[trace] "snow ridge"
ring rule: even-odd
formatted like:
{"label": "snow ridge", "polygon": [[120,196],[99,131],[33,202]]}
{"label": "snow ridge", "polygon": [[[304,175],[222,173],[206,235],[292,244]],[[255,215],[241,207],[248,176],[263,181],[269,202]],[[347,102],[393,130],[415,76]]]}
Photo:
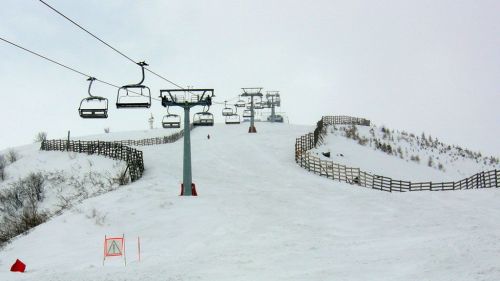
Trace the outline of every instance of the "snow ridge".
{"label": "snow ridge", "polygon": [[[395,180],[389,177],[374,174],[363,171],[358,168],[353,168],[317,157],[311,154],[311,150],[321,144],[327,132],[325,126],[332,125],[351,125],[356,129],[355,125],[370,126],[370,121],[365,119],[345,116],[325,116],[318,122],[314,133],[310,133],[302,136],[296,139],[295,152],[295,161],[302,167],[319,175],[356,185],[389,192],[396,191],[400,192],[429,190],[436,191],[487,188],[496,188],[500,187],[500,171],[496,170],[483,171],[459,181],[441,182],[414,182],[402,180]],[[329,152],[326,156],[330,157]]]}

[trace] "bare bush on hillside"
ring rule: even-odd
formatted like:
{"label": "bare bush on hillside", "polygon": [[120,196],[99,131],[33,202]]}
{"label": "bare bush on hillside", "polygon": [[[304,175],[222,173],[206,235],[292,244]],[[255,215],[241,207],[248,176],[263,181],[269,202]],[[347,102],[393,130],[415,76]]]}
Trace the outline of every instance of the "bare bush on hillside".
{"label": "bare bush on hillside", "polygon": [[6,176],[5,169],[7,165],[7,161],[5,157],[4,156],[0,154],[0,179],[1,181],[5,180]]}
{"label": "bare bush on hillside", "polygon": [[5,157],[8,162],[12,164],[13,163],[17,161],[20,158],[18,153],[13,149],[9,149]]}
{"label": "bare bush on hillside", "polygon": [[47,132],[42,131],[38,133],[37,133],[35,137],[35,142],[42,142],[46,140],[47,140]]}
{"label": "bare bush on hillside", "polygon": [[50,217],[48,213],[39,209],[39,204],[43,198],[44,182],[44,176],[40,173],[31,173],[26,177],[21,179],[11,184],[11,187],[0,192],[0,210],[2,214],[0,229],[0,246],[12,238],[27,231],[36,226],[46,221]]}

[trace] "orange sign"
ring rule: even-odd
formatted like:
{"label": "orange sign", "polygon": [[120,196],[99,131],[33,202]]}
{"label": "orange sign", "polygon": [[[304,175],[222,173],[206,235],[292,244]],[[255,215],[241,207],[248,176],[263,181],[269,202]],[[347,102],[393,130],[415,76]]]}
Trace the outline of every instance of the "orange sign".
{"label": "orange sign", "polygon": [[106,244],[105,249],[105,256],[121,256],[123,255],[124,243],[124,239],[122,238],[106,238],[105,243]]}
{"label": "orange sign", "polygon": [[125,265],[126,263],[125,244],[125,240],[124,235],[121,237],[106,237],[105,235],[104,246],[104,257],[103,264],[106,257],[123,256],[125,260]]}

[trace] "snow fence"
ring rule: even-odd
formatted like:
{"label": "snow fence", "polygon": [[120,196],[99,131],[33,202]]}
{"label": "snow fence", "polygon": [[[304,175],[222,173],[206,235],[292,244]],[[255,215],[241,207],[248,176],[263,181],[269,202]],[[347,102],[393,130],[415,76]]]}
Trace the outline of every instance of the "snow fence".
{"label": "snow fence", "polygon": [[362,171],[358,168],[349,167],[326,160],[322,160],[318,157],[311,155],[310,150],[322,142],[322,135],[327,134],[323,127],[326,125],[353,125],[370,126],[370,120],[360,118],[345,116],[323,116],[321,120],[319,121],[315,132],[309,133],[296,139],[295,148],[295,161],[302,167],[313,173],[335,180],[343,181],[351,184],[379,190],[391,192],[424,191],[424,190],[433,191],[459,190],[466,189],[491,188],[496,188],[500,187],[500,170],[492,170],[478,173],[462,180],[453,182],[415,182],[400,180],[396,180],[391,178]]}
{"label": "snow fence", "polygon": [[141,151],[116,142],[93,141],[65,140],[43,140],[40,149],[46,151],[69,151],[81,153],[102,155],[113,159],[126,161],[127,165],[127,168],[132,182],[141,178],[144,171],[143,152]]}

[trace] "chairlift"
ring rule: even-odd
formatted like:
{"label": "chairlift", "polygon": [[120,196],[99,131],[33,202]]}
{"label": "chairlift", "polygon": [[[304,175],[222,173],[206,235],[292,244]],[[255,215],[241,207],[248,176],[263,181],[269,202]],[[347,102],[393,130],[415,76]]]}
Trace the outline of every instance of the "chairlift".
{"label": "chairlift", "polygon": [[164,116],[162,120],[162,127],[167,129],[170,128],[180,128],[181,122],[181,117],[178,115],[169,113],[168,108],[167,106],[167,115]]}
{"label": "chairlift", "polygon": [[257,99],[254,103],[254,109],[258,109],[257,110],[265,108],[264,107],[264,101],[263,103],[262,98],[261,96],[257,102]]}
{"label": "chairlift", "polygon": [[252,114],[251,110],[244,110],[243,112],[243,116],[244,118],[248,118],[252,116]]}
{"label": "chairlift", "polygon": [[108,117],[108,99],[103,97],[97,96],[93,96],[90,91],[93,81],[97,79],[93,77],[90,77],[86,80],[90,82],[88,90],[89,97],[83,99],[80,104],[78,111],[81,118],[96,119],[102,119]]}
{"label": "chairlift", "polygon": [[193,116],[193,126],[213,126],[214,124],[214,118],[212,113],[208,112],[208,108],[207,111],[204,111],[196,113]]}
{"label": "chairlift", "polygon": [[117,108],[149,108],[151,105],[151,93],[149,87],[142,85],[145,77],[144,67],[149,65],[147,63],[143,62],[136,63],[141,67],[142,71],[142,79],[139,83],[135,84],[126,85],[119,88],[118,91],[116,105]]}
{"label": "chairlift", "polygon": [[240,124],[241,122],[241,120],[239,115],[235,113],[236,114],[229,115],[225,117],[225,124]]}
{"label": "chairlift", "polygon": [[274,102],[276,106],[280,107],[281,101],[279,94],[277,97],[276,95]]}
{"label": "chairlift", "polygon": [[279,123],[283,123],[284,121],[284,119],[282,115],[277,114],[274,116],[274,120],[272,116],[268,116],[267,119],[267,121],[272,122]]}
{"label": "chairlift", "polygon": [[229,116],[234,114],[233,109],[228,107],[227,106],[226,102],[227,103],[226,101],[224,102],[225,106],[222,111],[222,115],[225,116]]}
{"label": "chairlift", "polygon": [[246,103],[245,100],[244,100],[240,98],[237,102],[236,101],[235,107],[245,107]]}

